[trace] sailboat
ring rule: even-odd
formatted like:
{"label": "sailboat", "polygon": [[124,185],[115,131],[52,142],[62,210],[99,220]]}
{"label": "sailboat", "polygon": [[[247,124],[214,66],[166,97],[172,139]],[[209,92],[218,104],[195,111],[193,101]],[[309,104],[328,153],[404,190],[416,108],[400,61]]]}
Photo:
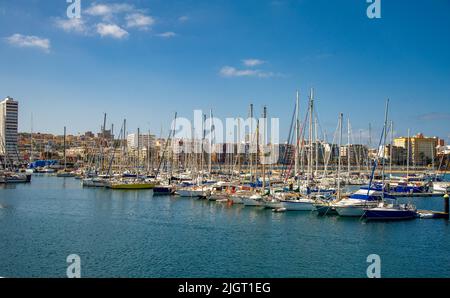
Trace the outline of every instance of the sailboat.
{"label": "sailboat", "polygon": [[[140,149],[140,130],[138,127],[137,134],[138,138],[137,155],[137,174],[130,177],[123,177],[112,179],[106,182],[106,187],[111,189],[124,190],[131,190],[152,189],[160,183],[156,180],[151,178],[147,178],[139,173],[139,170],[141,166]],[[109,162],[108,175],[111,171],[111,168],[114,157],[114,152],[117,146],[115,146],[113,151],[111,155],[111,158]],[[122,127],[120,134],[125,133],[124,127]]]}
{"label": "sailboat", "polygon": [[107,181],[104,179],[100,177],[89,177],[87,178],[83,178],[82,181],[82,186],[85,187],[105,187]]}
{"label": "sailboat", "polygon": [[[339,201],[333,205],[339,215],[339,216],[356,217],[361,217],[365,215],[367,209],[375,208],[386,198],[395,199],[385,192],[384,179],[384,147],[383,148],[383,156],[381,157],[383,161],[382,173],[383,181],[381,190],[372,184],[373,179],[378,162],[378,160],[374,163],[368,187],[362,187],[357,191],[348,197]],[[384,125],[378,147],[380,148],[386,135],[388,111],[388,106],[389,100],[386,104]]]}
{"label": "sailboat", "polygon": [[417,209],[416,209],[415,205],[409,204],[404,204],[390,203],[383,201],[378,206],[374,208],[366,209],[364,215],[365,219],[370,220],[400,220],[413,219],[418,217]]}
{"label": "sailboat", "polygon": [[[415,206],[411,204],[398,204],[395,198],[389,198],[385,197],[383,192],[382,200],[377,207],[372,208],[368,208],[364,210],[364,214],[365,219],[370,220],[399,220],[412,219],[417,217],[417,210]],[[385,177],[384,172],[385,160],[384,155],[386,144],[387,114],[388,116],[389,98],[386,103],[385,121],[384,128],[384,142],[382,160],[383,161],[382,168],[382,185],[384,188],[384,181]]]}
{"label": "sailboat", "polygon": [[250,206],[255,207],[264,206],[265,204],[265,203],[261,194],[255,193],[250,193],[241,197],[243,205],[246,206]]}
{"label": "sailboat", "polygon": [[[311,211],[315,210],[315,201],[312,197],[310,192],[303,196],[300,192],[287,192],[278,194],[279,201],[282,203],[282,207],[286,209],[286,211]],[[309,171],[307,186],[309,190],[310,179],[312,179],[312,134],[312,129],[313,101],[314,103],[313,94],[312,88],[309,99],[309,111],[308,109],[310,124],[309,140],[310,148],[310,154],[308,166],[308,173]],[[297,91],[296,106],[296,126],[296,142],[295,167],[297,170],[298,158],[298,154],[300,143],[299,107],[299,95]],[[300,191],[300,179],[297,179],[297,186]],[[294,175],[297,176],[297,171]]]}
{"label": "sailboat", "polygon": [[285,194],[280,194],[278,197],[280,202],[282,203],[282,207],[287,209],[285,210],[289,211],[311,211],[315,210],[315,200],[312,199],[308,197],[303,197],[302,195],[293,193],[283,193]]}
{"label": "sailboat", "polygon": [[383,197],[388,197],[388,194],[373,188],[369,189],[365,187],[361,187],[359,190],[352,194],[348,197],[340,200],[331,205],[335,209],[339,216],[352,217],[359,217],[363,216],[365,212],[368,208],[372,208],[377,206],[383,199]]}
{"label": "sailboat", "polygon": [[209,196],[210,192],[210,188],[203,185],[195,185],[193,186],[185,187],[177,190],[176,193],[177,194],[181,197],[198,198],[205,198]]}
{"label": "sailboat", "polygon": [[158,184],[157,182],[149,181],[145,179],[128,179],[124,178],[124,179],[113,180],[106,182],[106,187],[112,189],[132,190],[145,189],[152,189]]}
{"label": "sailboat", "polygon": [[[334,205],[335,202],[341,200],[341,154],[339,152],[338,156],[337,182],[337,191],[336,195],[335,200],[328,200],[321,198],[314,204],[315,208],[319,215],[333,215],[338,214]],[[341,113],[339,114],[338,127],[339,134],[338,147],[338,151],[340,152],[341,145],[342,141],[342,126],[343,114]]]}
{"label": "sailboat", "polygon": [[66,149],[66,127],[64,127],[64,136],[63,145],[64,165],[64,169],[60,171],[57,172],[56,176],[59,177],[67,178],[68,177],[75,177],[75,175],[74,173],[67,170],[67,166]]}
{"label": "sailboat", "polygon": [[[266,181],[264,175],[264,163],[263,165],[263,172],[262,185],[260,190],[262,194],[253,189],[241,192],[235,194],[240,196],[235,197],[237,201],[241,200],[241,201],[244,206],[255,207],[264,206],[265,204],[264,200],[262,195],[265,191],[265,185]],[[258,170],[258,154],[260,150],[259,145],[260,147],[259,140],[259,122],[258,122],[255,133],[256,138],[256,142],[257,154],[255,165],[256,165],[256,173]],[[253,134],[252,136],[253,131],[251,131],[250,138],[250,148],[253,148]],[[250,105],[250,113],[251,119],[253,116],[253,105]],[[263,117],[265,118],[266,112],[266,107],[264,107]],[[258,186],[258,179],[256,179],[256,186]],[[251,155],[254,152],[250,152]],[[264,147],[264,140],[263,145]]]}

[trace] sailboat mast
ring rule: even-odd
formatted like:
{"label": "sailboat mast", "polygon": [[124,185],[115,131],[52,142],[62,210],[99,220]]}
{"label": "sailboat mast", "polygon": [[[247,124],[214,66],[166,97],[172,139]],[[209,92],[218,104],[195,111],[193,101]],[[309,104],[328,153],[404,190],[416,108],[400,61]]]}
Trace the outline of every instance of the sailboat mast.
{"label": "sailboat mast", "polygon": [[393,153],[394,135],[394,123],[395,122],[391,121],[391,127],[390,131],[391,137],[390,153],[390,166],[389,164],[390,170],[390,179],[389,179],[391,182],[392,174],[392,165]]}
{"label": "sailboat mast", "polygon": [[64,169],[65,171],[67,166],[66,153],[66,128],[64,125],[64,133],[63,148],[64,152],[63,150],[64,162]]}
{"label": "sailboat mast", "polygon": [[299,160],[299,92],[297,89],[296,96],[295,116],[295,136],[296,134],[295,143],[295,156],[294,154],[295,161],[294,176],[295,178],[298,174]]}
{"label": "sailboat mast", "polygon": [[339,131],[338,150],[338,168],[337,172],[338,176],[337,181],[337,199],[339,199],[341,190],[340,192],[341,181],[340,177],[341,171],[341,150],[342,138],[343,128],[342,130],[343,115],[344,114],[340,113],[338,123],[339,121],[338,127],[339,125]]}
{"label": "sailboat mast", "polygon": [[351,145],[350,134],[351,134],[350,129],[350,120],[351,119],[347,118],[347,136],[348,140],[347,145],[348,145],[347,150],[347,163],[348,173],[348,177],[350,177],[351,171],[351,148],[350,150]]}
{"label": "sailboat mast", "polygon": [[30,163],[34,162],[33,161],[33,113],[31,113],[31,123],[30,140],[30,155],[29,160],[30,158]]}
{"label": "sailboat mast", "polygon": [[120,166],[120,171],[121,173],[123,172],[123,168],[124,160],[126,163],[126,157],[127,143],[126,126],[126,119],[124,119],[123,124],[124,129],[123,131],[123,135],[122,152],[122,156]]}
{"label": "sailboat mast", "polygon": [[138,141],[137,150],[137,177],[139,177],[140,163],[140,144],[141,146],[140,141],[140,130],[138,127],[137,132],[137,137]]}
{"label": "sailboat mast", "polygon": [[250,104],[250,128],[249,141],[250,167],[250,182],[251,182],[255,181],[253,179],[253,104]]}
{"label": "sailboat mast", "polygon": [[310,98],[309,103],[310,101],[309,122],[309,154],[308,173],[309,171],[308,180],[308,186],[311,178],[312,180],[312,176],[313,152],[312,144],[313,140],[313,109],[314,105],[313,100],[313,88],[311,88],[310,93]]}
{"label": "sailboat mast", "polygon": [[435,150],[436,148],[434,142],[429,144],[431,144],[431,151],[432,159],[431,158],[432,165],[431,163],[432,167],[432,172],[436,171],[435,170]]}
{"label": "sailboat mast", "polygon": [[267,112],[267,108],[268,107],[264,106],[263,111],[263,131],[261,143],[262,143],[261,148],[262,149],[261,152],[262,154],[260,160],[261,158],[262,168],[262,179],[263,177],[262,185],[263,195],[265,192],[266,181],[265,172],[265,152],[266,138]]}
{"label": "sailboat mast", "polygon": [[241,169],[241,149],[240,151],[241,143],[241,133],[240,129],[241,125],[240,122],[241,118],[238,118],[238,122],[237,135],[238,133],[237,140],[237,150],[238,168],[238,178],[240,177]]}
{"label": "sailboat mast", "polygon": [[319,155],[318,146],[318,124],[317,117],[313,118],[315,119],[314,132],[315,130],[315,175],[318,175],[319,160],[318,155]]}
{"label": "sailboat mast", "polygon": [[385,112],[384,131],[384,141],[382,155],[382,185],[383,189],[382,194],[383,200],[384,198],[385,179],[385,151],[387,135],[387,129],[388,117],[389,99],[387,99],[386,104]]}
{"label": "sailboat mast", "polygon": [[151,145],[150,138],[151,132],[149,128],[148,132],[147,143],[147,172],[149,176],[150,174],[151,158],[150,149]]}
{"label": "sailboat mast", "polygon": [[410,158],[410,129],[408,128],[407,145],[407,173],[406,177],[408,180],[409,176],[409,172]]}
{"label": "sailboat mast", "polygon": [[202,117],[202,130],[201,147],[201,153],[200,155],[201,159],[200,166],[202,175],[202,179],[203,179],[204,173],[204,144],[206,133],[205,126],[206,118],[206,114],[203,114]]}
{"label": "sailboat mast", "polygon": [[368,144],[367,161],[367,170],[369,174],[370,168],[370,161],[371,161],[369,152],[371,148],[372,143],[371,130],[371,123],[369,123],[369,133]]}
{"label": "sailboat mast", "polygon": [[208,171],[210,178],[212,174],[212,109],[210,109],[209,134],[209,147],[208,164]]}
{"label": "sailboat mast", "polygon": [[362,170],[363,159],[362,140],[362,131],[360,128],[359,133],[359,138],[358,155],[358,170],[360,174]]}
{"label": "sailboat mast", "polygon": [[256,122],[256,129],[255,133],[256,139],[256,149],[255,168],[255,181],[258,182],[259,176],[259,163],[261,162],[260,151],[260,132],[261,128],[260,125],[260,120],[259,118]]}

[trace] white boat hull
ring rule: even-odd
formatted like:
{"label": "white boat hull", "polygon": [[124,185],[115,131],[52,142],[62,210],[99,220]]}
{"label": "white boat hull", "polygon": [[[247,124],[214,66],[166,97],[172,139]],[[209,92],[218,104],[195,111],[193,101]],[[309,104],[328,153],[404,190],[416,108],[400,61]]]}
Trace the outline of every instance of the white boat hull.
{"label": "white boat hull", "polygon": [[206,192],[202,190],[178,190],[177,192],[180,197],[188,197],[192,198],[197,197],[202,197],[206,196]]}
{"label": "white boat hull", "polygon": [[286,208],[287,211],[311,211],[315,210],[314,201],[306,200],[284,200],[286,201],[282,201],[283,207]]}
{"label": "white boat hull", "polygon": [[264,206],[264,202],[262,200],[258,200],[250,198],[244,198],[242,199],[244,206],[256,207],[260,206]]}
{"label": "white boat hull", "polygon": [[85,187],[105,187],[106,183],[105,182],[101,180],[89,179],[83,179],[82,182],[82,186]]}
{"label": "white boat hull", "polygon": [[433,192],[436,193],[442,193],[440,194],[450,193],[450,183],[448,182],[434,182],[433,185]]}
{"label": "white boat hull", "polygon": [[243,204],[243,199],[241,197],[237,196],[231,196],[230,199],[233,203],[234,204]]}
{"label": "white boat hull", "polygon": [[275,209],[284,208],[284,206],[282,202],[278,201],[266,201],[265,203],[265,207],[271,209]]}
{"label": "white boat hull", "polygon": [[208,198],[208,200],[212,201],[225,200],[229,198],[229,195],[225,194],[211,194]]}
{"label": "white boat hull", "polygon": [[341,207],[335,206],[335,209],[339,216],[348,217],[360,217],[364,215],[366,207],[360,206],[361,207],[355,206],[343,206]]}

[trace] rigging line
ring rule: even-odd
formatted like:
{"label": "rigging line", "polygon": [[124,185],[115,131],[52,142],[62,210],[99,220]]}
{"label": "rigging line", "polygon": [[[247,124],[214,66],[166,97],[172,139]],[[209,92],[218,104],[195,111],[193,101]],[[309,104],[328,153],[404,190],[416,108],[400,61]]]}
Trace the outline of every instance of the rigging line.
{"label": "rigging line", "polygon": [[[291,143],[294,133],[292,133],[293,128],[295,120],[296,122],[295,115],[296,113],[294,108],[289,131],[287,141],[287,146],[282,159],[283,163],[281,177],[283,177],[287,169],[287,165],[285,161],[286,161],[288,155],[289,156],[291,153],[291,146],[289,146]],[[290,161],[291,165],[292,163],[292,158]],[[298,104],[295,104],[295,108],[296,106]]]}

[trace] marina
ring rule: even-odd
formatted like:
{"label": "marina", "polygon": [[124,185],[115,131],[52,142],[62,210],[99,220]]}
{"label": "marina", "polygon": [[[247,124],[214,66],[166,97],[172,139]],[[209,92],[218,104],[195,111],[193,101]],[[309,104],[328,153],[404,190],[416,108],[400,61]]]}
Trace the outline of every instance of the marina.
{"label": "marina", "polygon": [[[0,84],[0,278],[112,278],[110,291],[130,293],[116,278],[147,279],[132,289],[154,294],[158,288],[166,295],[200,294],[215,295],[279,294],[283,288],[297,294],[309,289],[318,292],[322,287],[338,293],[364,294],[372,285],[352,278],[450,278],[450,87],[448,83],[450,66],[450,0],[429,3],[371,0],[336,1],[298,0],[200,1],[80,0],[0,1]],[[388,281],[393,287],[414,290],[414,286]],[[330,286],[320,278],[342,278]],[[54,288],[41,280],[36,283],[42,289]],[[392,291],[376,288],[384,294]]]}
{"label": "marina", "polygon": [[[33,134],[29,135],[30,144],[28,161],[16,159],[7,154],[1,159],[3,168],[0,172],[0,234],[1,242],[0,275],[11,277],[59,277],[65,275],[63,255],[76,254],[83,257],[84,277],[336,277],[335,267],[339,268],[339,277],[360,277],[366,274],[364,261],[367,255],[375,253],[383,257],[383,276],[388,277],[450,277],[449,266],[429,266],[447,259],[450,242],[448,236],[450,178],[447,174],[450,164],[447,154],[438,155],[441,140],[420,135],[394,139],[393,122],[389,120],[389,99],[386,103],[381,135],[375,144],[352,144],[350,120],[344,121],[344,113],[338,113],[337,126],[331,142],[320,133],[313,88],[307,98],[307,108],[302,116],[297,92],[290,129],[283,151],[275,160],[271,153],[282,144],[271,144],[267,135],[269,108],[264,106],[259,120],[242,129],[248,132],[245,143],[238,132],[236,143],[216,144],[213,137],[215,133],[212,110],[209,119],[203,113],[200,122],[200,137],[182,138],[176,135],[176,122],[181,119],[176,112],[167,137],[158,139],[158,147],[150,134],[128,134],[125,118],[117,136],[106,130],[108,114],[104,114],[102,128],[97,137],[84,138],[82,148],[73,146],[64,126],[59,149],[53,154],[57,159],[33,159],[34,155],[46,156],[45,152],[33,152]],[[395,143],[401,141],[406,148],[405,166],[394,164],[393,150]],[[421,156],[432,155],[418,170],[411,142],[423,142]],[[254,118],[254,106],[250,103],[248,117]],[[402,257],[406,254],[418,256],[412,262]],[[74,149],[79,153],[74,157],[67,153]],[[437,249],[435,239],[442,239]]]}
{"label": "marina", "polygon": [[[1,241],[0,275],[11,277],[64,277],[66,270],[66,256],[72,253],[78,253],[83,261],[83,275],[87,277],[265,277],[336,277],[336,268],[339,268],[339,277],[364,277],[366,273],[366,256],[377,252],[383,259],[383,277],[450,277],[449,267],[442,265],[449,261],[450,241],[448,237],[450,226],[447,221],[423,219],[389,222],[367,221],[356,218],[334,216],[319,216],[315,211],[285,212],[273,212],[269,209],[175,196],[153,196],[153,190],[114,190],[106,188],[83,188],[79,180],[72,178],[60,178],[37,173],[29,184],[2,185],[0,201]],[[443,210],[443,197],[409,198],[420,210]],[[404,258],[406,254],[415,258]]]}

